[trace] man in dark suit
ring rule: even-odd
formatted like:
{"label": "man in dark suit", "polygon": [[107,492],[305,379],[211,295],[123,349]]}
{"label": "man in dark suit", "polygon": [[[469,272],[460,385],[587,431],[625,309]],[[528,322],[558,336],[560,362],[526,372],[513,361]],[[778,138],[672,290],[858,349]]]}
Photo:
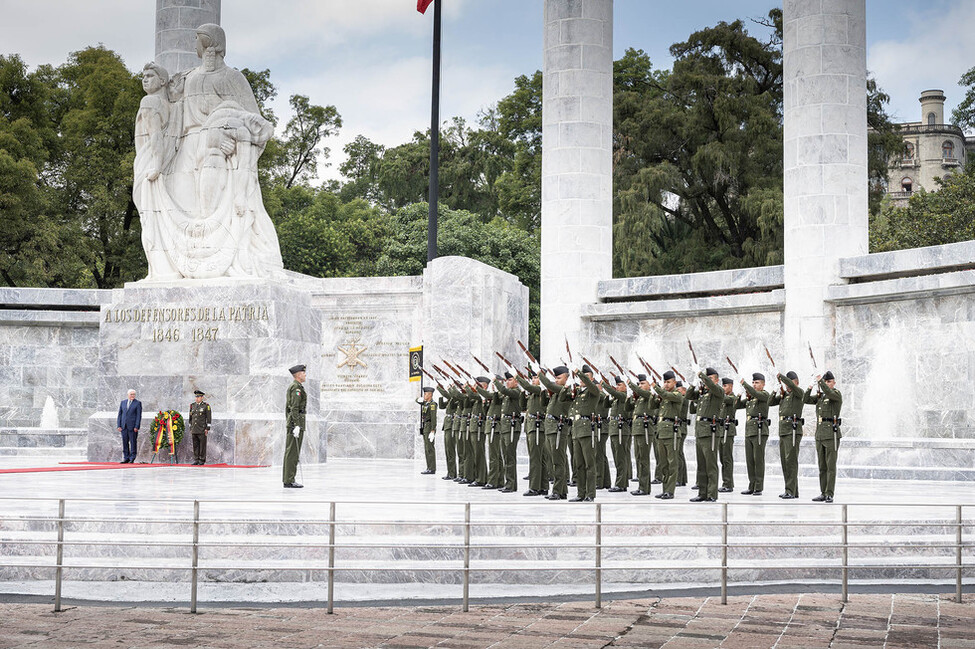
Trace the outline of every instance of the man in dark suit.
{"label": "man in dark suit", "polygon": [[121,401],[117,418],[117,426],[122,438],[123,450],[123,463],[133,463],[137,453],[137,434],[141,425],[142,411],[142,403],[135,398],[137,392],[133,389],[129,389],[126,400]]}

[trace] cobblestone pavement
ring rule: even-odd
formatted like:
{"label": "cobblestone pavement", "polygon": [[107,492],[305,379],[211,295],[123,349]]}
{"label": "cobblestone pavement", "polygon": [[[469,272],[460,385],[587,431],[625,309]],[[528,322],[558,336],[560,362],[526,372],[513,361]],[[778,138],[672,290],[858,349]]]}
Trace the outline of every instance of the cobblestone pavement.
{"label": "cobblestone pavement", "polygon": [[54,614],[48,604],[0,604],[0,649],[123,648],[195,647],[267,649],[298,648],[386,648],[517,649],[621,647],[647,649],[762,648],[945,648],[975,648],[975,604],[970,597],[960,605],[949,595],[853,595],[844,606],[838,596],[824,594],[731,596],[725,606],[716,598],[667,598],[609,601],[599,611],[587,602],[479,605],[464,614],[458,606],[337,608],[332,616],[317,608],[214,608],[193,616],[186,609],[79,605]]}

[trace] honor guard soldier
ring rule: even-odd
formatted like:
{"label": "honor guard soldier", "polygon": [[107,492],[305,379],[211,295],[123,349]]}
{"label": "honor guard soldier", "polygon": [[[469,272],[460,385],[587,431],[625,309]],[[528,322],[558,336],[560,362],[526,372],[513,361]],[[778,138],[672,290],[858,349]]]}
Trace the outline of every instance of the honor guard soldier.
{"label": "honor guard soldier", "polygon": [[734,486],[734,443],[737,432],[736,408],[743,407],[738,405],[738,396],[734,394],[734,380],[726,377],[721,379],[721,386],[724,391],[723,406],[719,416],[722,421],[719,425],[717,442],[718,454],[722,485],[717,489],[719,493],[733,492]]}
{"label": "honor guard soldier", "polygon": [[444,410],[444,418],[442,426],[444,444],[445,460],[447,475],[441,479],[445,480],[454,480],[457,476],[457,469],[458,447],[457,440],[454,434],[453,425],[454,417],[458,410],[458,400],[446,389],[438,383],[437,390],[441,396],[439,400],[439,407]]}
{"label": "honor guard soldier", "polygon": [[623,492],[627,490],[632,470],[631,443],[631,428],[634,406],[634,399],[628,396],[626,383],[622,377],[613,377],[616,383],[615,388],[607,384],[602,385],[611,403],[609,434],[612,453],[616,470],[616,478],[614,486],[609,488],[609,492]]}
{"label": "honor guard soldier", "polygon": [[769,425],[768,414],[770,402],[770,395],[765,389],[765,376],[760,373],[753,373],[751,386],[742,378],[741,383],[747,393],[739,401],[745,408],[746,419],[745,428],[745,447],[746,467],[749,480],[748,488],[740,493],[746,495],[762,495],[764,488],[765,464],[765,453],[769,432]]}
{"label": "honor guard soldier", "polygon": [[677,390],[685,397],[681,406],[681,419],[679,429],[680,439],[678,443],[678,473],[676,485],[679,487],[686,486],[687,480],[687,467],[684,447],[686,438],[688,433],[690,401],[686,398],[687,388],[679,379],[676,383]]}
{"label": "honor guard soldier", "polygon": [[539,376],[541,382],[549,392],[549,398],[545,421],[545,438],[552,459],[553,473],[553,486],[551,495],[546,497],[550,500],[566,500],[569,474],[567,459],[567,449],[571,436],[571,421],[569,417],[571,397],[562,395],[571,391],[566,385],[569,375],[569,369],[564,366],[558,366],[552,369],[555,379],[547,378],[545,370],[541,370]]}
{"label": "honor guard soldier", "polygon": [[630,493],[637,496],[649,495],[651,489],[650,448],[655,439],[656,413],[659,406],[659,399],[652,390],[645,374],[637,374],[638,384],[632,382],[628,383],[635,397],[634,414],[633,446],[636,459],[636,467],[638,483],[638,488]]}
{"label": "honor guard soldier", "polygon": [[596,490],[609,489],[612,485],[609,463],[606,447],[610,437],[611,428],[609,418],[613,400],[606,394],[602,394],[595,414],[596,422],[595,430],[597,435],[596,458]]}
{"label": "honor guard soldier", "polygon": [[477,388],[478,393],[484,402],[485,413],[487,421],[485,427],[488,437],[487,441],[488,455],[487,474],[486,483],[482,485],[484,489],[504,489],[504,473],[500,430],[501,422],[501,408],[502,402],[500,394],[495,391],[488,391],[489,379],[483,376],[478,378],[479,384],[483,380],[486,385]]}
{"label": "honor guard soldier", "polygon": [[212,422],[211,406],[203,400],[205,393],[200,390],[194,390],[195,400],[190,406],[188,420],[190,431],[192,435],[193,453],[194,458],[193,465],[204,465],[206,461],[207,447],[207,436],[210,431]]}
{"label": "honor guard soldier", "polygon": [[588,365],[583,365],[581,371],[575,373],[584,387],[575,390],[571,393],[563,391],[561,397],[571,399],[570,416],[572,420],[572,441],[574,449],[574,460],[576,464],[577,497],[569,500],[576,502],[591,502],[595,500],[596,472],[595,460],[596,454],[596,435],[595,416],[599,407],[600,395],[599,386],[592,380],[592,371]]}
{"label": "honor guard soldier", "polygon": [[529,489],[522,495],[527,496],[548,496],[549,475],[554,477],[551,452],[546,443],[545,424],[546,411],[549,401],[549,391],[540,386],[540,379],[533,371],[529,370],[530,381],[519,374],[515,377],[518,384],[525,390],[527,397],[525,432],[529,457]]}
{"label": "honor guard soldier", "polygon": [[718,488],[718,473],[716,439],[718,435],[718,427],[723,423],[719,416],[722,409],[725,396],[724,390],[718,385],[718,372],[709,366],[704,372],[696,372],[702,386],[695,386],[688,390],[688,395],[692,400],[689,412],[697,414],[695,430],[697,465],[696,478],[699,491],[698,496],[691,498],[691,502],[712,502],[717,500]]}
{"label": "honor guard soldier", "polygon": [[779,497],[785,499],[793,499],[798,497],[798,454],[803,432],[803,423],[802,412],[805,399],[811,392],[804,392],[798,384],[798,375],[793,371],[789,371],[786,375],[778,374],[778,379],[782,385],[779,391],[773,394],[770,400],[770,406],[778,406],[779,423],[778,430],[779,438],[780,458],[785,486],[785,490]]}
{"label": "honor guard soldier", "polygon": [[436,468],[434,436],[437,422],[437,403],[433,401],[434,387],[423,387],[423,398],[417,401],[421,408],[419,432],[423,440],[426,468],[421,474],[426,475],[435,474]]}
{"label": "honor guard soldier", "polygon": [[484,487],[488,482],[488,471],[485,452],[485,444],[487,433],[487,411],[488,405],[479,393],[479,389],[485,391],[489,384],[489,378],[481,376],[477,378],[475,383],[468,386],[468,393],[474,399],[471,411],[470,433],[472,438],[473,464],[473,481],[468,484],[469,487]]}
{"label": "honor guard soldier", "polygon": [[673,499],[677,480],[678,467],[677,460],[677,446],[680,436],[679,430],[681,410],[684,398],[676,388],[676,376],[674,372],[667,370],[662,376],[664,383],[662,387],[655,382],[651,385],[661,399],[661,404],[657,428],[658,450],[658,462],[662,465],[661,472],[663,487],[663,492],[655,497],[662,499]]}
{"label": "honor guard soldier", "polygon": [[524,410],[527,406],[527,399],[525,393],[518,388],[518,384],[511,372],[505,372],[503,381],[495,379],[496,398],[500,398],[500,405],[501,415],[499,432],[503,472],[499,480],[503,485],[502,493],[514,493],[517,489],[517,448],[522,430]]}
{"label": "honor guard soldier", "polygon": [[[471,415],[474,404],[474,400],[469,393],[467,387],[463,385],[450,388],[449,392],[456,395],[458,402],[458,408],[454,423],[455,436],[458,441],[458,448],[464,448],[463,453],[458,450],[458,477],[454,480],[461,484],[468,484],[474,481],[474,445],[471,433]],[[463,462],[459,459],[463,454]]]}
{"label": "honor guard soldier", "polygon": [[306,366],[302,364],[291,367],[289,371],[293,377],[293,381],[287,390],[286,401],[286,437],[283,467],[283,480],[285,488],[300,488],[304,485],[296,483],[295,479],[306,422],[307,393],[303,386],[306,379]]}
{"label": "honor guard soldier", "polygon": [[814,394],[810,391],[804,402],[816,404],[817,424],[815,439],[820,478],[821,494],[811,500],[818,502],[833,502],[836,473],[837,455],[839,442],[842,436],[840,431],[841,419],[842,396],[839,390],[835,389],[835,376],[828,370],[823,376],[817,378],[818,391]]}

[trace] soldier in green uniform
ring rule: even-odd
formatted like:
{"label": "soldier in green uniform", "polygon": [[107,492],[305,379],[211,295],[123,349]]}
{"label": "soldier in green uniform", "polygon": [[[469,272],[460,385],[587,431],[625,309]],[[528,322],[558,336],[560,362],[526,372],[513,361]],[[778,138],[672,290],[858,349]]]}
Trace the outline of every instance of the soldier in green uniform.
{"label": "soldier in green uniform", "polygon": [[574,460],[576,464],[577,497],[570,500],[574,502],[584,501],[590,502],[595,500],[596,480],[596,468],[595,464],[596,442],[595,416],[599,407],[600,395],[599,386],[592,380],[592,371],[587,365],[583,365],[581,371],[574,373],[583,385],[571,392],[563,391],[559,397],[572,401],[569,413],[572,420],[572,441],[574,449]]}
{"label": "soldier in green uniform", "polygon": [[500,380],[495,380],[496,395],[500,395],[501,401],[501,416],[499,432],[502,459],[503,473],[500,480],[503,484],[502,493],[514,493],[517,489],[517,448],[520,438],[524,419],[523,414],[527,404],[526,394],[519,388],[516,380],[510,372],[505,372],[503,384]]}
{"label": "soldier in green uniform", "polygon": [[734,486],[734,443],[737,432],[736,410],[738,406],[738,396],[734,394],[734,379],[723,377],[721,381],[721,386],[724,392],[723,403],[719,416],[721,420],[717,432],[718,436],[717,440],[718,458],[721,476],[721,485],[718,489],[719,493],[733,492]]}
{"label": "soldier in green uniform", "polygon": [[664,383],[662,387],[655,382],[651,386],[657,393],[661,401],[660,411],[657,426],[658,454],[659,462],[663,465],[661,471],[663,487],[663,492],[655,497],[662,499],[673,499],[677,480],[678,469],[677,454],[677,447],[680,437],[679,429],[680,423],[680,415],[685,396],[676,390],[676,376],[674,372],[667,370],[662,376]]}
{"label": "soldier in green uniform", "polygon": [[700,387],[694,386],[688,390],[688,396],[692,401],[689,412],[697,414],[695,429],[695,439],[697,462],[696,480],[699,491],[698,496],[689,499],[693,502],[712,502],[717,500],[718,488],[718,475],[716,439],[718,435],[718,427],[723,423],[719,416],[722,410],[725,396],[724,391],[718,384],[718,372],[709,366],[705,371],[696,373],[701,382]]}
{"label": "soldier in green uniform", "polygon": [[612,485],[609,463],[606,449],[610,436],[611,428],[609,419],[610,411],[613,401],[607,394],[602,394],[595,414],[596,420],[595,432],[597,436],[596,455],[596,490],[609,489]]}
{"label": "soldier in green uniform", "polygon": [[740,493],[746,495],[762,495],[764,488],[765,464],[765,453],[769,432],[769,423],[768,414],[770,402],[770,395],[765,389],[765,376],[760,373],[753,373],[751,386],[742,378],[741,383],[747,394],[738,401],[745,407],[746,420],[745,445],[746,466],[749,479],[748,488]]}
{"label": "soldier in green uniform", "polygon": [[438,381],[436,390],[442,395],[439,399],[439,407],[444,410],[444,418],[442,428],[444,444],[445,462],[447,469],[447,475],[442,478],[445,480],[453,480],[456,476],[457,443],[453,431],[453,420],[454,416],[457,411],[457,402],[443,386]]}
{"label": "soldier in green uniform", "polygon": [[472,487],[484,487],[488,480],[488,470],[485,452],[485,445],[487,434],[487,410],[489,405],[481,395],[481,391],[485,391],[489,384],[489,378],[481,376],[476,378],[476,383],[467,387],[473,402],[471,413],[470,430],[472,441],[472,481],[467,486]]}
{"label": "soldier in green uniform", "polygon": [[634,401],[633,397],[628,396],[626,384],[622,377],[613,377],[616,382],[615,388],[605,383],[603,388],[611,402],[609,435],[611,440],[611,450],[616,470],[616,478],[614,486],[609,488],[609,492],[623,492],[627,490],[632,470],[631,445],[631,428],[634,406]]}
{"label": "soldier in green uniform", "polygon": [[805,399],[809,391],[804,392],[798,384],[798,375],[790,370],[786,375],[778,374],[778,379],[782,385],[779,391],[773,394],[769,402],[771,406],[778,406],[779,426],[780,458],[785,485],[785,490],[779,497],[785,499],[793,499],[798,497],[798,459],[799,445],[802,438],[804,420],[801,416]]}
{"label": "soldier in green uniform", "polygon": [[434,387],[425,387],[422,389],[423,397],[416,402],[421,406],[419,432],[423,442],[426,465],[426,469],[420,473],[426,475],[435,474],[436,468],[434,436],[437,422],[437,404],[433,400]]}
{"label": "soldier in green uniform", "polygon": [[306,379],[306,366],[302,364],[288,368],[294,379],[287,391],[285,412],[286,424],[286,436],[283,466],[283,480],[285,488],[300,488],[304,485],[296,483],[295,478],[306,421],[307,393],[303,386]]}
{"label": "soldier in green uniform", "polygon": [[678,444],[678,473],[676,485],[679,487],[686,486],[687,480],[687,467],[684,447],[686,438],[688,433],[690,401],[686,397],[687,389],[679,379],[676,383],[676,388],[684,398],[681,407],[679,432],[680,438]]}
{"label": "soldier in green uniform", "polygon": [[660,400],[652,390],[645,374],[637,374],[638,384],[629,381],[629,386],[633,392],[635,400],[634,409],[634,454],[636,458],[636,467],[638,483],[638,488],[630,493],[637,496],[648,495],[651,489],[650,448],[656,438],[657,412],[659,408]]}
{"label": "soldier in green uniform", "polygon": [[[484,489],[504,489],[504,471],[501,438],[501,412],[502,400],[500,395],[495,391],[489,391],[485,385],[484,389],[478,386],[477,391],[484,402],[486,420],[485,429],[487,436],[488,459],[486,483],[482,485]],[[478,382],[484,381],[490,384],[490,378],[483,376],[478,378]]]}
{"label": "soldier in green uniform", "polygon": [[840,431],[841,419],[842,396],[839,390],[835,389],[835,376],[828,370],[824,375],[816,377],[818,390],[814,395],[811,390],[805,399],[806,403],[816,404],[817,424],[815,438],[820,478],[821,494],[811,500],[818,502],[833,502],[836,473],[837,453],[840,440],[842,436]]}
{"label": "soldier in green uniform", "polygon": [[564,366],[558,366],[552,369],[554,380],[546,376],[545,370],[541,370],[539,374],[540,381],[549,392],[549,396],[545,421],[545,439],[552,460],[553,472],[553,482],[552,493],[545,498],[551,500],[566,500],[569,473],[566,450],[571,437],[571,421],[568,416],[572,398],[563,398],[563,392],[569,392],[570,388],[566,386],[570,370]]}
{"label": "soldier in green uniform", "polygon": [[548,476],[554,476],[551,451],[545,441],[545,420],[546,410],[549,400],[549,392],[540,386],[540,379],[533,371],[529,370],[530,381],[525,379],[520,373],[516,376],[516,382],[526,391],[527,399],[525,431],[529,456],[529,489],[522,495],[527,496],[548,496]]}
{"label": "soldier in green uniform", "polygon": [[200,390],[194,390],[195,400],[190,406],[189,415],[187,419],[192,437],[194,461],[192,465],[204,465],[206,461],[207,437],[210,431],[212,422],[212,415],[210,405],[202,400],[206,393]]}
{"label": "soldier in green uniform", "polygon": [[474,445],[471,428],[471,415],[475,401],[469,392],[467,386],[459,385],[450,389],[450,393],[455,395],[458,400],[458,408],[454,423],[455,436],[458,441],[459,448],[464,448],[463,453],[458,453],[459,458],[463,455],[463,460],[458,463],[458,477],[454,480],[460,484],[469,484],[474,481]]}

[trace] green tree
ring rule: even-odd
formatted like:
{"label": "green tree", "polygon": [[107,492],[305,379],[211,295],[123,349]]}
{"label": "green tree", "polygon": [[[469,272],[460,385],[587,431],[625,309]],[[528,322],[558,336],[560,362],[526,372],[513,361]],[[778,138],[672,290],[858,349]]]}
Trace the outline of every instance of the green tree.
{"label": "green tree", "polygon": [[909,200],[906,208],[897,208],[888,203],[884,206],[881,215],[870,228],[870,252],[877,252],[945,244],[975,239],[975,174],[971,168],[962,173],[949,175],[938,180],[939,190],[934,192],[919,191],[913,194]]}
{"label": "green tree", "polygon": [[[438,210],[439,223],[438,246],[441,256],[465,256],[485,263],[517,276],[530,289],[529,326],[532,347],[538,349],[539,314],[540,244],[538,237],[497,218],[485,223],[479,215],[463,210],[453,210],[441,204]],[[420,275],[426,264],[426,235],[428,204],[418,203],[398,209],[392,216],[391,233],[377,265],[377,273],[381,275]]]}
{"label": "green tree", "polygon": [[293,114],[286,127],[283,138],[280,143],[280,154],[274,162],[275,166],[273,173],[275,180],[290,188],[296,183],[308,183],[317,176],[319,161],[327,159],[331,150],[322,144],[323,140],[338,133],[343,123],[334,105],[322,106],[312,104],[307,96],[291,95],[289,101]]}
{"label": "green tree", "polygon": [[964,129],[968,129],[975,128],[975,67],[972,67],[962,75],[959,81],[959,85],[967,87],[965,96],[952,113],[952,122]]}
{"label": "green tree", "polygon": [[85,236],[86,261],[95,285],[100,288],[110,288],[146,276],[147,266],[142,248],[138,214],[132,199],[132,168],[134,157],[134,119],[143,93],[139,77],[129,72],[117,54],[99,45],[71,54],[67,63],[58,69],[58,91],[62,104],[56,117],[61,133],[61,149],[54,163],[58,175],[53,190],[55,203],[52,208],[78,225]]}
{"label": "green tree", "polygon": [[299,185],[289,187],[279,184],[272,187],[264,199],[277,231],[284,265],[287,269],[316,277],[376,276],[376,265],[389,232],[389,222],[379,209],[370,206],[360,198],[346,202],[330,191]]}

